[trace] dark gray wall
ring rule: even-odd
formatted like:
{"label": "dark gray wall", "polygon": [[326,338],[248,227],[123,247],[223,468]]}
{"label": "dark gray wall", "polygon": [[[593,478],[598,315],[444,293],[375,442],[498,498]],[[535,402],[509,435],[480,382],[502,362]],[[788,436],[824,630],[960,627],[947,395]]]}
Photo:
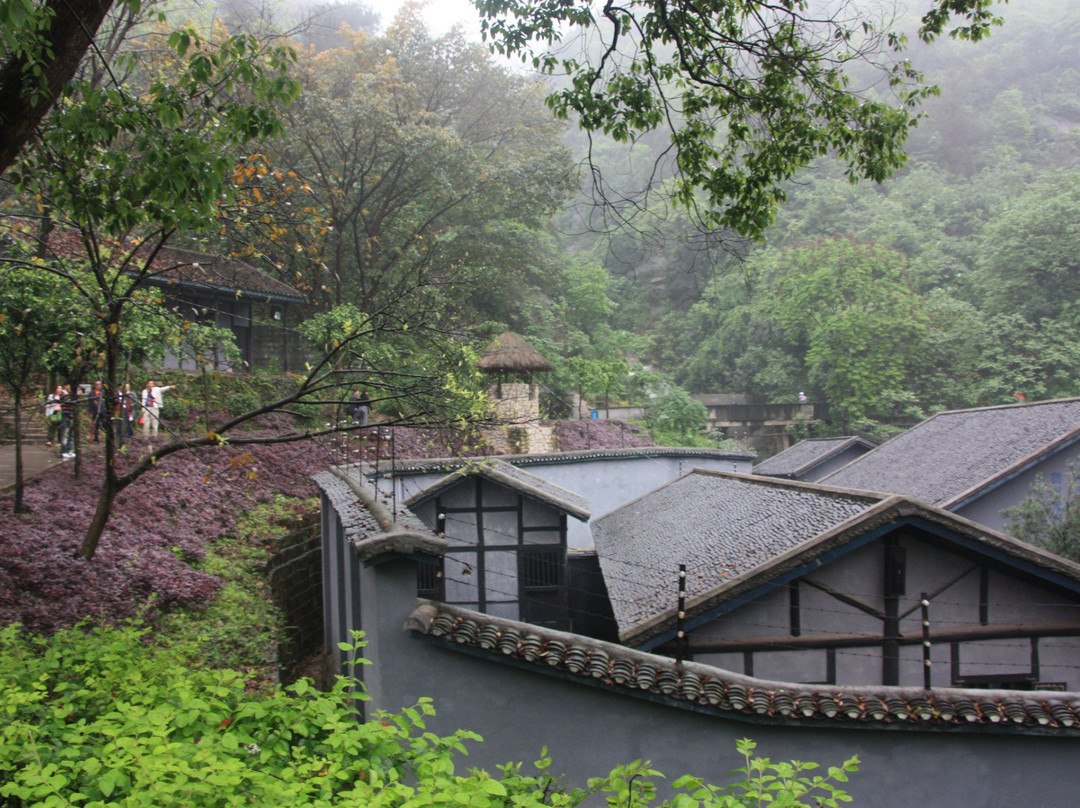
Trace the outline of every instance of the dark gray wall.
{"label": "dark gray wall", "polygon": [[274,552],[266,566],[267,580],[275,603],[281,610],[284,618],[286,635],[279,647],[279,660],[282,678],[291,679],[291,671],[301,660],[317,651],[324,641],[322,573],[322,546],[318,513],[305,517],[301,526],[274,541]]}
{"label": "dark gray wall", "polygon": [[1075,463],[1080,455],[1080,444],[1066,448],[1013,478],[988,491],[970,503],[950,510],[964,517],[996,530],[1006,532],[1006,519],[1000,513],[1006,508],[1020,504],[1028,497],[1031,486],[1040,475],[1044,481],[1050,483],[1052,473],[1067,473],[1069,464]]}
{"label": "dark gray wall", "polygon": [[432,696],[438,714],[427,722],[429,729],[443,734],[464,727],[485,737],[460,764],[489,768],[508,760],[533,761],[545,745],[553,758],[551,772],[565,773],[573,784],[604,773],[619,763],[645,758],[671,778],[689,772],[720,782],[741,763],[735,752],[735,739],[749,736],[759,742],[759,752],[775,759],[813,760],[829,766],[857,753],[864,764],[848,786],[859,808],[978,806],[982,807],[1074,805],[1080,778],[1074,773],[1080,739],[1024,735],[831,728],[821,724],[794,726],[749,723],[698,713],[598,689],[535,671],[512,667],[438,645],[403,630],[403,622],[414,607],[415,565],[404,559],[359,570],[363,619],[370,643],[364,654],[375,663],[364,671],[372,701],[364,708],[395,710]]}
{"label": "dark gray wall", "polygon": [[[952,582],[945,590],[930,598],[930,621],[934,630],[980,629],[981,568],[976,560],[926,533],[921,540],[908,535],[900,541],[906,549],[906,594],[900,597],[899,613],[911,612],[900,623],[904,637],[920,639],[922,612],[917,608],[922,592],[932,593]],[[1040,637],[1035,643],[1018,630],[1015,636],[932,645],[932,685],[936,687],[953,685],[953,675],[968,677],[1003,675],[1022,677],[1033,673],[1039,682],[1065,683],[1067,690],[1080,690],[1080,637]],[[1078,600],[1000,569],[987,570],[987,628],[1080,624],[1080,604]],[[789,587],[780,588],[690,631],[691,641],[791,637],[791,603]],[[754,651],[750,659],[740,652],[696,654],[695,661],[767,679],[802,682],[826,682],[826,650]],[[883,607],[883,545],[879,539],[814,571],[807,577],[866,604]],[[867,633],[883,636],[883,621],[816,588],[803,584],[798,591],[800,630],[803,637]],[[881,647],[863,646],[837,649],[834,685],[882,685]],[[900,686],[922,686],[924,673],[922,646],[908,644],[900,647]]]}

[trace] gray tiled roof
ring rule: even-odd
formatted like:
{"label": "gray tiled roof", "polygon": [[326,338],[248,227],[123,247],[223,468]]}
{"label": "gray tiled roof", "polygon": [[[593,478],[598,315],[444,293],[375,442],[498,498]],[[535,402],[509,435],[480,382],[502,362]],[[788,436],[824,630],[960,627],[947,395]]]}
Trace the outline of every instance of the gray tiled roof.
{"label": "gray tiled roof", "polygon": [[331,504],[341,523],[345,536],[352,544],[363,561],[386,553],[421,554],[442,557],[447,542],[433,533],[422,521],[403,506],[395,512],[388,502],[380,501],[373,490],[365,485],[365,481],[355,467],[333,467],[312,477]]}
{"label": "gray tiled roof", "polygon": [[303,302],[304,298],[295,288],[240,260],[169,247],[161,251],[154,263],[155,273],[147,282],[168,288],[172,284],[194,288],[201,288],[233,294],[238,293],[260,300],[270,300],[288,302]]}
{"label": "gray tiled roof", "polygon": [[[703,448],[673,447],[637,447],[633,448],[607,449],[512,455],[500,455],[497,459],[518,467],[581,462],[599,459],[606,459],[669,457],[730,459],[736,461],[754,460],[755,456],[752,452],[733,451]],[[468,464],[477,462],[477,458],[459,458],[410,459],[394,459],[392,466],[394,475],[413,473],[429,473],[433,471],[451,472]]]}
{"label": "gray tiled roof", "polygon": [[798,442],[787,449],[755,465],[752,473],[772,476],[796,478],[804,471],[827,460],[852,446],[864,446],[867,450],[873,447],[870,443],[856,436],[808,439]]}
{"label": "gray tiled roof", "polygon": [[406,499],[404,504],[409,507],[429,499],[471,475],[481,476],[533,499],[547,504],[582,521],[588,521],[590,514],[588,502],[584,497],[499,459],[490,458],[463,466]]}
{"label": "gray tiled roof", "polygon": [[1080,694],[1019,691],[806,685],[762,680],[694,662],[683,662],[571,634],[495,617],[440,603],[423,602],[411,615],[405,627],[447,647],[476,655],[489,661],[518,666],[639,699],[645,699],[728,718],[786,724],[821,724],[826,721],[838,728],[1031,733],[1071,736],[1080,731]]}
{"label": "gray tiled roof", "polygon": [[687,598],[699,596],[766,563],[792,548],[861,514],[882,501],[883,496],[852,491],[838,491],[762,477],[696,470],[596,520],[592,527],[595,544],[621,636],[675,605],[678,564],[688,566]]}
{"label": "gray tiled roof", "polygon": [[826,484],[907,495],[946,509],[960,502],[1037,455],[1051,451],[1055,446],[1071,438],[1080,428],[1080,398],[987,408],[942,412],[913,427],[819,481]]}

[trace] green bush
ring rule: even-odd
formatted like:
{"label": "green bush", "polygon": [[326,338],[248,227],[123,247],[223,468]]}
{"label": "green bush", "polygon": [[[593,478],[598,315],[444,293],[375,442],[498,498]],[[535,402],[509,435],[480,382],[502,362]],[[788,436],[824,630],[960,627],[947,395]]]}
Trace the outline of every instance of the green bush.
{"label": "green bush", "polygon": [[16,625],[0,630],[0,806],[153,806],[157,808],[267,805],[418,806],[442,802],[477,808],[506,804],[567,806],[579,802],[581,792],[552,791],[548,775],[525,776],[512,766],[498,780],[479,770],[457,775],[453,759],[476,735],[462,731],[443,738],[425,731],[424,719],[433,712],[428,699],[399,713],[361,721],[353,700],[355,682],[341,678],[330,692],[316,691],[307,680],[269,693],[249,692],[242,674],[188,667],[176,653],[152,648],[144,642],[145,628],[131,625],[117,629],[67,630],[47,640],[24,636]]}
{"label": "green bush", "polygon": [[666,383],[656,392],[646,408],[646,421],[650,434],[659,445],[678,446],[710,446],[709,439],[703,434],[708,418],[708,411],[705,406],[693,398],[682,388]]}
{"label": "green bush", "polygon": [[[168,808],[265,805],[412,808],[435,805],[491,808],[495,806],[571,808],[593,793],[604,793],[612,807],[643,808],[656,804],[656,791],[647,762],[632,763],[590,783],[588,789],[567,789],[547,774],[548,758],[538,761],[536,774],[523,774],[521,764],[503,765],[497,777],[480,770],[456,771],[456,756],[480,737],[463,730],[442,738],[425,730],[425,718],[434,712],[428,699],[397,714],[381,714],[362,722],[353,697],[363,699],[357,680],[341,678],[329,692],[316,691],[307,680],[269,692],[252,691],[238,672],[191,667],[177,648],[163,650],[146,642],[147,628],[132,623],[121,628],[67,629],[47,639],[25,635],[15,624],[0,630],[0,807],[11,808],[34,806],[150,806]],[[748,763],[735,784],[715,788],[694,777],[675,781],[676,797],[659,805],[674,808],[719,808],[770,803],[797,806],[805,795],[825,806],[849,799],[836,785],[857,767],[854,758],[824,778],[804,775],[814,764],[776,764],[751,756],[752,742],[739,742]]]}

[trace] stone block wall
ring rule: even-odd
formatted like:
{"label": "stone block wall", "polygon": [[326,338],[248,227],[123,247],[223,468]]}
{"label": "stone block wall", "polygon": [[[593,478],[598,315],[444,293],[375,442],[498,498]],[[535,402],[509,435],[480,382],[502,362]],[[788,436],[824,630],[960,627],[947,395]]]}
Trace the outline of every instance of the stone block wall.
{"label": "stone block wall", "polygon": [[319,515],[317,512],[305,519],[299,527],[277,541],[271,558],[266,567],[267,580],[274,600],[283,613],[287,632],[279,650],[279,665],[284,679],[288,679],[298,663],[317,651],[323,643],[323,623],[322,552]]}
{"label": "stone block wall", "polygon": [[488,390],[494,420],[504,426],[483,431],[483,437],[490,445],[493,454],[514,454],[552,452],[554,443],[554,431],[552,427],[540,425],[539,385],[515,382],[492,385]]}

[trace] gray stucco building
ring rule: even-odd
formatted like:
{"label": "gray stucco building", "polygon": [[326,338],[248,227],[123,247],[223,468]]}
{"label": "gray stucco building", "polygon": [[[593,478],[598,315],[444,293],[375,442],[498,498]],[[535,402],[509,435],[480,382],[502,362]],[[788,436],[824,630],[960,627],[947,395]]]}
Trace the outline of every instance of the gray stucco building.
{"label": "gray stucco building", "polygon": [[1040,475],[1052,485],[1063,485],[1069,467],[1080,455],[1080,397],[1004,406],[940,412],[820,480],[825,485],[902,494],[958,514],[998,531],[1004,528],[1006,521],[1000,511],[1020,503],[1028,496],[1032,482]]}
{"label": "gray stucco building", "polygon": [[[623,644],[676,654],[681,630],[687,656],[733,671],[779,680],[859,686],[873,685],[922,686],[928,677],[934,685],[1080,690],[1080,565],[910,498],[751,476],[696,470],[598,520],[594,525],[598,554]],[[675,589],[679,564],[686,565],[687,589],[682,621],[678,620]]]}
{"label": "gray stucco building", "polygon": [[[734,752],[735,738],[753,737],[773,760],[795,758],[832,765],[857,753],[864,762],[848,788],[859,806],[1072,805],[1078,783],[1073,764],[1080,749],[1080,695],[1075,693],[958,688],[798,684],[736,673],[696,661],[683,661],[416,597],[418,566],[437,564],[448,544],[403,509],[396,514],[355,469],[336,469],[316,476],[322,492],[327,647],[340,665],[348,659],[336,645],[356,629],[367,632],[365,654],[374,664],[358,668],[371,698],[365,710],[397,710],[426,696],[434,699],[437,715],[426,723],[435,733],[465,728],[482,733],[487,742],[471,750],[469,764],[490,768],[508,760],[534,760],[545,745],[553,757],[551,770],[578,784],[618,764],[643,757],[671,777],[690,772],[720,783],[741,761]],[[875,516],[888,520],[904,516],[902,503],[885,498]],[[848,493],[852,506],[873,509],[872,498]],[[842,532],[845,521],[821,531]]]}
{"label": "gray stucco building", "polygon": [[[565,491],[584,497],[593,520],[697,467],[749,474],[754,457],[752,453],[710,449],[666,447],[639,447],[626,449],[586,450],[569,452],[499,456],[500,461],[521,469]],[[384,496],[396,502],[408,501],[450,473],[475,464],[477,459],[461,458],[446,458],[430,460],[395,460],[378,468],[366,467],[364,471]],[[589,522],[574,519],[567,526],[568,548],[585,549],[593,546]]]}

